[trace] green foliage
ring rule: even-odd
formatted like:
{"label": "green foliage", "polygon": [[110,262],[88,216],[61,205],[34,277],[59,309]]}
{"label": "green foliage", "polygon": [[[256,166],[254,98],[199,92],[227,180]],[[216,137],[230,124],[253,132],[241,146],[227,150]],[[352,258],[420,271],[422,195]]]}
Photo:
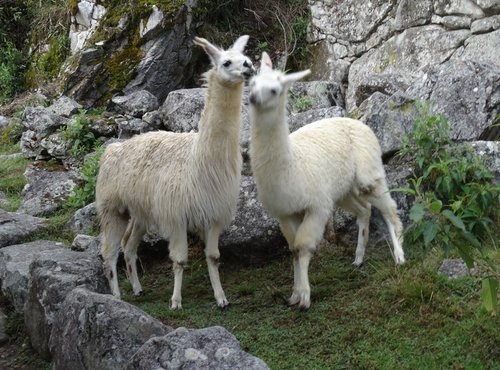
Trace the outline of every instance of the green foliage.
{"label": "green foliage", "polygon": [[96,150],[96,152],[86,157],[81,170],[80,175],[82,181],[82,185],[76,187],[67,202],[67,206],[77,208],[81,208],[95,200],[95,189],[97,176],[99,168],[99,161],[104,149],[101,147]]}
{"label": "green foliage", "polygon": [[246,49],[248,55],[259,54],[263,51],[270,51],[277,54],[270,54],[273,59],[278,55],[287,57],[287,64],[285,69],[297,70],[304,69],[309,55],[307,39],[307,29],[311,16],[307,1],[299,0],[280,0],[271,2],[264,0],[200,0],[194,10],[193,19],[204,23],[199,32],[201,36],[208,38],[211,42],[223,46],[228,46],[241,34],[250,34],[250,39]]}
{"label": "green foliage", "polygon": [[90,152],[91,150],[100,145],[100,143],[90,129],[89,124],[89,120],[86,115],[87,111],[83,109],[80,109],[79,114],[75,115],[72,120],[68,123],[66,127],[60,129],[59,131],[63,140],[71,143],[71,147],[69,153],[72,157],[77,159]]}
{"label": "green foliage", "polygon": [[496,297],[499,285],[495,283],[500,277],[500,268],[485,258],[482,245],[491,239],[491,228],[498,224],[500,213],[500,187],[493,182],[493,176],[486,168],[479,157],[474,155],[470,146],[460,150],[454,147],[449,135],[449,124],[443,116],[429,116],[429,104],[419,104],[421,114],[414,124],[413,130],[405,139],[402,155],[414,158],[414,171],[410,189],[400,189],[416,197],[409,215],[412,223],[407,232],[410,242],[421,243],[426,247],[441,246],[446,253],[455,252],[459,254],[471,269],[478,260],[485,263],[487,269],[486,278],[488,282],[483,284],[483,295],[485,307],[492,312],[497,312]]}
{"label": "green foliage", "polygon": [[6,202],[3,202],[0,206],[7,211],[15,211],[19,206],[21,199],[21,192],[26,184],[26,180],[24,176],[24,173],[29,163],[29,161],[22,157],[17,157],[15,158],[5,158],[0,161],[0,192],[5,193],[6,198]]}
{"label": "green foliage", "polygon": [[314,103],[314,98],[308,95],[300,96],[296,96],[292,95],[291,98],[293,111],[297,112],[301,112],[309,110],[313,105]]}
{"label": "green foliage", "polygon": [[22,90],[22,68],[23,54],[15,46],[11,41],[3,41],[0,36],[0,103],[11,100],[15,95],[17,93]]}

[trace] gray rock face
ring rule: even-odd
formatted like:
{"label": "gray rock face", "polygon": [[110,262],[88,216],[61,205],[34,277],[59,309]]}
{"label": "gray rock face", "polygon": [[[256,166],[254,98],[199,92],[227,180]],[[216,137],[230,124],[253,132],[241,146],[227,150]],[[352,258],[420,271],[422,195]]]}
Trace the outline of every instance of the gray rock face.
{"label": "gray rock face", "polygon": [[131,137],[135,135],[147,132],[154,130],[154,128],[150,126],[147,122],[141,119],[128,116],[117,116],[115,119],[118,129],[118,137],[122,139],[126,139]]}
{"label": "gray rock face", "polygon": [[53,325],[49,343],[53,367],[57,369],[124,369],[128,365],[133,354],[151,337],[163,336],[173,330],[136,307],[113,297],[109,295],[98,294],[82,288],[76,288],[69,293],[62,303],[55,316],[55,321],[58,325]]}
{"label": "gray rock face", "polygon": [[[89,28],[81,25],[79,21],[73,21],[72,29],[74,36],[72,47],[74,54],[67,64],[62,77],[65,95],[71,96],[83,105],[91,105],[110,92],[110,80],[117,79],[127,84],[123,89],[123,93],[128,94],[141,90],[146,90],[156,96],[159,101],[163,101],[169,92],[183,86],[184,82],[193,76],[191,63],[192,35],[191,19],[192,15],[192,2],[187,2],[179,10],[176,15],[169,15],[168,22],[161,22],[154,26],[148,23],[151,28],[143,36],[143,41],[140,46],[140,51],[131,56],[127,61],[123,71],[116,71],[103,61],[120,57],[124,50],[130,49],[136,51],[137,45],[131,45],[127,27],[133,27],[128,17],[124,16],[116,26],[110,27],[101,25],[99,20],[104,12],[99,9],[99,17],[94,17]],[[97,46],[89,44],[90,35],[96,30],[101,30],[104,36]],[[93,4],[94,8],[103,6]],[[81,28],[81,33],[77,32]]]}
{"label": "gray rock face", "polygon": [[204,101],[206,93],[206,88],[195,88],[193,89],[183,89],[172,91],[167,97],[159,110],[163,114],[165,127],[168,131],[179,132],[189,132],[193,130],[197,131],[199,121],[204,105]]}
{"label": "gray rock face", "polygon": [[92,236],[81,234],[77,234],[74,239],[71,246],[71,250],[81,252],[85,252],[91,255],[96,257],[101,258],[101,236]]}
{"label": "gray rock face", "polygon": [[287,245],[279,229],[278,222],[267,213],[257,199],[257,189],[253,178],[247,176],[243,176],[239,195],[238,208],[235,218],[231,224],[221,235],[219,242],[219,246],[223,255],[231,255],[239,259],[247,259],[257,258],[282,253]]}
{"label": "gray rock face", "polygon": [[97,229],[99,225],[99,221],[97,217],[97,212],[95,202],[93,202],[82,208],[76,211],[74,215],[69,220],[66,225],[69,229],[76,233],[87,233],[94,229]]}
{"label": "gray rock face", "polygon": [[179,328],[164,336],[150,339],[134,354],[127,369],[194,369],[225,369],[229,370],[246,369],[268,369],[267,365],[261,360],[246,353],[241,350],[238,342],[234,336],[221,327],[211,327],[198,330]]}
{"label": "gray rock face", "polygon": [[335,3],[326,1],[311,1],[312,22],[312,26],[317,29],[318,34],[317,39],[321,35],[330,35],[338,39],[354,42],[360,42],[365,40],[383,20],[393,6],[392,2],[384,0],[377,0],[368,2],[361,0],[344,1]]}
{"label": "gray rock face", "polygon": [[12,303],[17,312],[22,313],[27,298],[29,279],[29,266],[33,260],[44,255],[53,253],[56,250],[65,250],[64,246],[60,243],[42,240],[25,244],[13,245],[0,249],[0,277],[2,292]]}
{"label": "gray rock face", "polygon": [[494,175],[497,183],[500,183],[500,141],[476,141],[471,143],[472,149],[475,154],[482,158],[483,162],[488,170]]}
{"label": "gray rock face", "polygon": [[43,358],[50,359],[49,344],[52,328],[55,323],[60,324],[57,320],[57,313],[61,307],[66,296],[76,287],[82,287],[98,293],[105,293],[109,291],[107,279],[105,277],[101,261],[96,257],[89,254],[76,252],[65,249],[56,249],[51,253],[40,256],[31,263],[29,269],[30,281],[24,313],[26,327],[33,347]]}
{"label": "gray rock face", "polygon": [[75,101],[69,97],[65,96],[62,96],[56,100],[52,105],[46,109],[53,114],[60,116],[68,117],[73,114],[78,113],[78,110],[84,108]]}
{"label": "gray rock face", "polygon": [[468,61],[462,61],[453,59],[441,65],[431,67],[423,72],[423,76],[412,84],[408,89],[396,92],[390,96],[377,92],[364,101],[356,112],[361,115],[361,119],[373,129],[380,141],[383,153],[390,153],[400,148],[402,137],[411,130],[414,120],[420,115],[413,103],[418,100],[429,100],[433,102],[430,114],[443,114],[450,124],[452,138],[459,140],[477,140],[492,123],[499,111],[499,105],[495,97],[500,86],[500,81],[498,70],[490,66]]}
{"label": "gray rock face", "polygon": [[349,73],[349,85],[347,95],[347,107],[349,111],[356,108],[368,97],[365,92],[367,90],[373,93],[375,87],[370,89],[370,77],[377,75],[379,79],[396,80],[401,87],[408,86],[422,75],[422,71],[425,67],[442,63],[450,57],[455,49],[470,35],[470,31],[465,30],[447,31],[438,26],[431,25],[407,29],[400,34],[391,38],[380,47],[366,53],[352,64]]}
{"label": "gray rock face", "polygon": [[192,69],[189,65],[192,55],[192,38],[189,20],[191,11],[188,5],[179,11],[171,30],[163,30],[158,37],[144,44],[141,48],[144,56],[137,67],[137,73],[135,78],[125,87],[124,92],[128,93],[139,90],[148,90],[157,97],[159,101],[163,101],[167,96],[169,92],[183,86],[184,81],[192,75]]}
{"label": "gray rock face", "polygon": [[480,7],[476,3],[471,0],[434,0],[434,10],[436,14],[441,15],[449,15],[460,14],[468,16],[472,18],[480,18],[484,16],[484,13]]}
{"label": "gray rock face", "polygon": [[464,44],[464,48],[457,50],[455,57],[464,60],[470,60],[493,65],[498,69],[500,69],[500,30],[489,33],[475,35],[467,39]]}
{"label": "gray rock face", "polygon": [[128,95],[122,96],[116,96],[111,99],[112,103],[116,106],[113,107],[120,113],[130,115],[137,118],[141,118],[146,112],[157,110],[159,107],[158,99],[154,95],[149,92],[145,90],[140,90],[132,93]]}
{"label": "gray rock face", "polygon": [[28,182],[23,191],[23,199],[20,206],[19,211],[32,215],[40,215],[54,210],[63,205],[71,194],[72,190],[76,183],[77,174],[72,171],[50,171],[43,168],[39,168],[32,164],[28,168],[24,174]]}
{"label": "gray rock face", "polygon": [[28,130],[35,132],[38,139],[40,139],[51,133],[55,132],[58,128],[66,124],[68,120],[50,111],[46,108],[39,106],[25,108],[21,118],[23,126]]}
{"label": "gray rock face", "polygon": [[47,226],[46,220],[21,213],[7,212],[1,209],[0,210],[0,248],[19,243],[25,240],[37,231],[42,229]]}

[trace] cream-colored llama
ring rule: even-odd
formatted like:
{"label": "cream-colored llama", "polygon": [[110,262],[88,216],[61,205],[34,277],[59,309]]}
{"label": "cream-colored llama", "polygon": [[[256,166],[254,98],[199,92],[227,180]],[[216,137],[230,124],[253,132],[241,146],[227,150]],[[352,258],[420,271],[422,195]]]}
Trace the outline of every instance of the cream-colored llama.
{"label": "cream-colored llama", "polygon": [[218,239],[223,228],[230,223],[236,209],[240,183],[240,175],[242,162],[239,145],[241,101],[244,82],[254,71],[252,63],[243,53],[249,36],[241,36],[229,50],[223,51],[202,38],[195,38],[195,44],[201,46],[211,59],[213,68],[206,73],[207,94],[197,133],[152,132],[136,136],[122,143],[109,145],[102,157],[96,187],[96,203],[101,222],[103,238],[102,253],[105,269],[113,295],[120,297],[116,267],[121,244],[123,249],[129,278],[135,295],[142,294],[142,289],[137,274],[137,247],[147,229],[156,229],[162,237],[169,238],[169,255],[173,263],[174,286],[171,304],[172,309],[182,308],[181,291],[183,270],[188,258],[187,230],[199,233],[205,241],[205,251],[210,279],[218,306],[225,307],[228,303],[221,285],[218,269],[219,254]]}
{"label": "cream-colored llama", "polygon": [[287,92],[292,83],[308,75],[310,70],[287,74],[273,70],[269,56],[264,52],[259,73],[250,82],[251,128],[250,157],[259,197],[266,209],[277,219],[293,255],[294,275],[294,288],[288,303],[304,308],[310,307],[310,287],[308,279],[308,268],[310,260],[323,234],[325,225],[336,205],[356,215],[359,229],[354,265],[362,264],[369,231],[369,222],[372,204],[380,210],[387,224],[394,248],[395,264],[404,263],[402,224],[397,214],[396,204],[389,194],[382,162],[380,145],[372,130],[360,121],[347,118],[324,119],[307,125],[290,135],[285,116]]}

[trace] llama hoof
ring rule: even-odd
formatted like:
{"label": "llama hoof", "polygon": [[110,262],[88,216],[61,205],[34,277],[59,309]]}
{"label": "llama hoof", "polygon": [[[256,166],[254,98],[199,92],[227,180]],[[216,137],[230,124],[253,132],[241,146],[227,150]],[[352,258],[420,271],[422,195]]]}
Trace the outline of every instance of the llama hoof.
{"label": "llama hoof", "polygon": [[134,296],[138,297],[143,296],[144,296],[144,292],[141,290],[136,293],[134,293]]}
{"label": "llama hoof", "polygon": [[299,303],[300,301],[300,297],[294,292],[290,298],[289,298],[287,302],[289,306],[293,306]]}
{"label": "llama hoof", "polygon": [[298,307],[297,307],[299,311],[304,311],[308,310],[310,306],[310,302],[302,302],[300,303],[299,303]]}
{"label": "llama hoof", "polygon": [[395,261],[397,266],[401,265],[405,263],[405,259],[404,256],[396,256]]}
{"label": "llama hoof", "polygon": [[351,264],[355,267],[361,267],[363,265],[363,261],[356,261],[356,260]]}
{"label": "llama hoof", "polygon": [[171,309],[176,310],[178,310],[182,309],[182,305],[181,301],[173,300],[172,299],[171,308]]}
{"label": "llama hoof", "polygon": [[227,299],[224,298],[224,299],[217,300],[217,304],[219,308],[223,309],[229,306],[230,304]]}

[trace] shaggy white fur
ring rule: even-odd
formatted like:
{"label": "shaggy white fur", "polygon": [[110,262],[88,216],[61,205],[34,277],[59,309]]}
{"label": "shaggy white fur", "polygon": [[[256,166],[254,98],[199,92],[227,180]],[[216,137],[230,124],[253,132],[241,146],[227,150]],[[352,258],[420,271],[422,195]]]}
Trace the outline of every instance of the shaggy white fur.
{"label": "shaggy white fur", "polygon": [[221,50],[204,39],[196,38],[195,43],[203,48],[212,61],[213,68],[206,73],[207,94],[197,133],[153,132],[139,135],[122,143],[109,145],[102,156],[96,187],[96,203],[101,222],[103,242],[101,251],[107,276],[114,296],[120,296],[117,278],[116,265],[121,244],[123,249],[129,278],[135,294],[142,294],[142,289],[137,274],[137,247],[147,229],[156,229],[162,237],[169,238],[169,255],[173,262],[174,284],[171,307],[175,309],[182,308],[181,291],[183,270],[188,258],[187,230],[198,232],[206,243],[205,251],[210,279],[217,304],[222,308],[228,304],[220,282],[218,267],[219,256],[218,239],[223,228],[230,223],[236,209],[242,161],[239,146],[241,101],[244,82],[254,71],[251,61],[242,54],[249,36],[241,36],[228,51]]}
{"label": "shaggy white fur", "polygon": [[309,70],[286,75],[273,69],[269,56],[264,52],[259,74],[252,79],[250,85],[251,120],[252,126],[250,149],[250,158],[260,200],[270,213],[278,219],[282,231],[293,254],[294,268],[294,288],[289,301],[291,305],[298,304],[300,308],[308,308],[310,304],[310,288],[308,278],[308,268],[310,260],[323,234],[325,225],[336,205],[356,215],[359,229],[354,266],[362,264],[369,231],[369,222],[372,204],[380,210],[387,224],[394,248],[395,263],[400,264],[404,262],[403,241],[403,227],[397,213],[396,204],[389,194],[382,162],[380,145],[372,130],[360,121],[347,118],[324,119],[307,125],[290,135],[285,115],[287,92],[293,82],[308,75]]}

